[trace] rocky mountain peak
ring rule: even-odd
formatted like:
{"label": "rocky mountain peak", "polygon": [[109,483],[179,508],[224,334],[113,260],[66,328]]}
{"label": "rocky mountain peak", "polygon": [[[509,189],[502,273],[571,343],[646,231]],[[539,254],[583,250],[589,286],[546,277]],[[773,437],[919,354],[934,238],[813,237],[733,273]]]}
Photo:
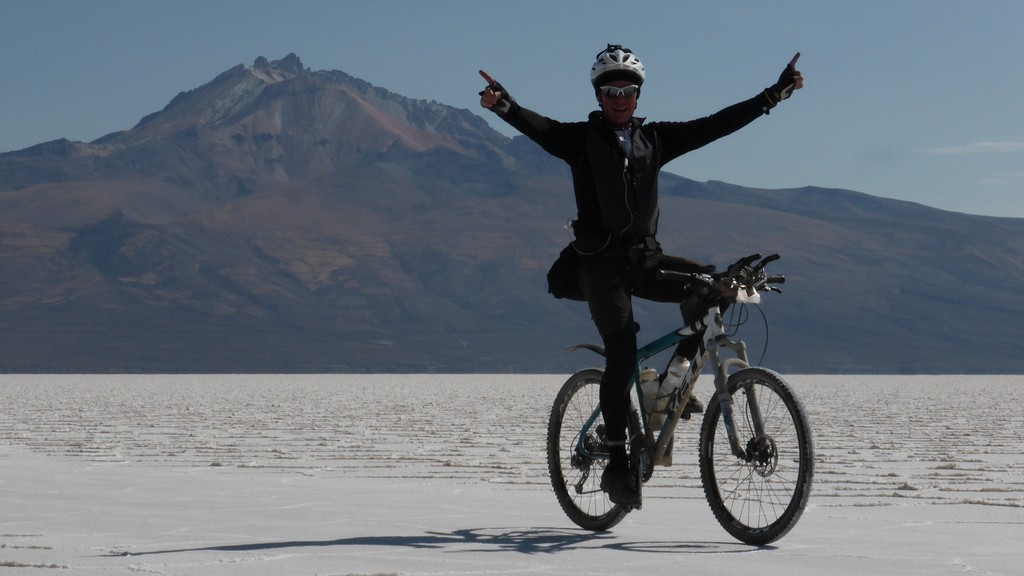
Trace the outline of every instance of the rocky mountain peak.
{"label": "rocky mountain peak", "polygon": [[133,129],[108,135],[87,146],[96,154],[121,159],[116,165],[129,163],[148,173],[166,172],[168,162],[202,167],[228,181],[245,180],[250,188],[263,188],[256,180],[289,181],[326,174],[345,166],[371,160],[383,154],[414,154],[436,149],[447,149],[457,154],[476,155],[487,149],[499,150],[506,140],[476,115],[431,101],[417,100],[398,95],[340,71],[312,71],[305,68],[297,54],[291,53],[276,61],[260,55],[251,65],[237,64],[200,87],[177,94],[163,109],[143,118]]}
{"label": "rocky mountain peak", "polygon": [[307,73],[297,54],[291,53],[282,59],[271,61],[263,56],[258,57],[252,66],[246,68],[251,72],[258,77],[264,80],[269,84],[282,81],[286,79],[293,78]]}

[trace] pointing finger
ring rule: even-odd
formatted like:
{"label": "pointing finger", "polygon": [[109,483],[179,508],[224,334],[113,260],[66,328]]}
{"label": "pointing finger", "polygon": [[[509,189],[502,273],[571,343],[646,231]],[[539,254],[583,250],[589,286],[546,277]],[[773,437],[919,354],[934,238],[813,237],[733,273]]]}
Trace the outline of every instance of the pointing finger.
{"label": "pointing finger", "polygon": [[483,70],[479,70],[479,73],[488,84],[489,85],[493,85],[495,82],[493,78],[486,72]]}
{"label": "pointing finger", "polygon": [[[791,60],[788,65],[789,67],[793,67],[795,68],[797,62],[800,57],[800,52],[797,52]],[[481,73],[483,73],[482,70]]]}

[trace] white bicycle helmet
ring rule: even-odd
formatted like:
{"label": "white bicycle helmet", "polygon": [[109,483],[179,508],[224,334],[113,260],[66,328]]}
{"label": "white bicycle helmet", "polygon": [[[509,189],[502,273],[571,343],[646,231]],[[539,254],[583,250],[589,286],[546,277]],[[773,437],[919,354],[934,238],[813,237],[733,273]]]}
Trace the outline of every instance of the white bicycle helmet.
{"label": "white bicycle helmet", "polygon": [[616,80],[628,80],[633,82],[638,86],[642,85],[645,79],[645,69],[642,63],[632,51],[619,45],[609,44],[607,48],[596,55],[596,61],[592,67],[590,76],[592,85],[596,88]]}

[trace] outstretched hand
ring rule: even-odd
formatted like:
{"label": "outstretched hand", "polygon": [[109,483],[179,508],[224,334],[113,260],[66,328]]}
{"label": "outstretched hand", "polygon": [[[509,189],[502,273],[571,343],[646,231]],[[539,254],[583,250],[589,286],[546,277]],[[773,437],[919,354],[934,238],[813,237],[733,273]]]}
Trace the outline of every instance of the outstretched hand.
{"label": "outstretched hand", "polygon": [[502,93],[500,90],[496,90],[499,85],[488,73],[483,70],[479,70],[479,73],[483,79],[487,82],[487,86],[484,90],[480,92],[481,100],[481,106],[490,109],[501,99]]}
{"label": "outstretched hand", "polygon": [[778,96],[777,102],[789,98],[795,90],[803,88],[804,82],[801,72],[796,68],[796,64],[801,55],[798,51],[788,64],[780,76],[778,81],[771,89],[774,94]]}
{"label": "outstretched hand", "polygon": [[479,93],[481,97],[480,102],[482,106],[500,114],[507,113],[515,101],[507,92],[501,84],[495,80],[485,71],[479,69],[479,74],[487,83],[486,88]]}

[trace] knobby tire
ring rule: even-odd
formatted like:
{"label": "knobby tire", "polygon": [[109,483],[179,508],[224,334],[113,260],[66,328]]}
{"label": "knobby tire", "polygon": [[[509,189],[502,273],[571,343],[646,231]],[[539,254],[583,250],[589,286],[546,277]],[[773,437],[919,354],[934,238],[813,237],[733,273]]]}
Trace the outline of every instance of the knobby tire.
{"label": "knobby tire", "polygon": [[769,370],[758,368],[746,368],[733,373],[728,380],[728,389],[731,396],[734,421],[742,445],[749,446],[755,435],[746,394],[756,394],[766,433],[771,439],[770,447],[758,453],[759,457],[748,462],[733,455],[722,418],[721,406],[716,396],[709,404],[702,423],[699,453],[701,476],[706,497],[715,517],[727,532],[740,541],[755,545],[764,545],[783,537],[798,521],[809,498],[813,475],[814,459],[813,443],[810,423],[804,407],[781,376]]}
{"label": "knobby tire", "polygon": [[[576,373],[567,380],[557,395],[550,414],[547,438],[547,456],[550,480],[560,506],[570,520],[581,528],[597,531],[608,530],[620,522],[630,511],[611,502],[600,487],[601,476],[607,463],[606,458],[593,458],[578,452],[580,434],[584,425],[599,405],[599,392],[602,370],[588,369]],[[585,443],[589,451],[608,454],[602,437],[603,419],[600,415],[589,431]],[[630,427],[637,431],[640,425],[635,412],[631,412]]]}

